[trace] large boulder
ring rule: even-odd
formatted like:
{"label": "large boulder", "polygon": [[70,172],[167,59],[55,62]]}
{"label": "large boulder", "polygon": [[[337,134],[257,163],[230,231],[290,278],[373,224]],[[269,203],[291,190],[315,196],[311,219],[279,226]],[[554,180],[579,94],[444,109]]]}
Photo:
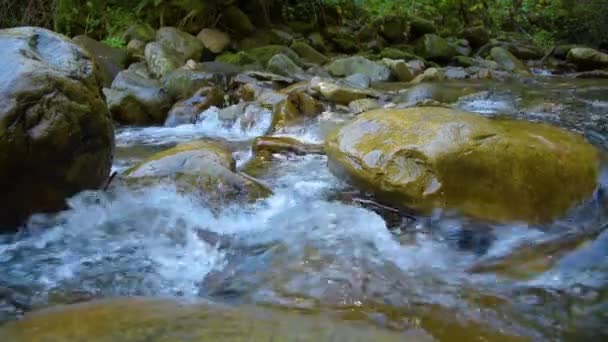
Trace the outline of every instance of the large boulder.
{"label": "large boulder", "polygon": [[401,110],[377,110],[364,113],[348,124],[338,129],[327,139],[326,148],[331,170],[338,175],[346,177],[364,190],[371,191],[377,198],[393,205],[409,207],[428,212],[435,208],[454,209],[473,217],[499,222],[522,221],[533,223],[547,222],[565,214],[571,207],[590,197],[596,186],[598,171],[597,151],[580,136],[549,125],[511,120],[493,120],[471,113],[440,107],[421,107]]}
{"label": "large boulder", "polygon": [[123,37],[124,41],[130,41],[134,39],[142,41],[147,43],[154,40],[156,36],[156,31],[150,25],[146,24],[133,24],[124,32]]}
{"label": "large boulder", "polygon": [[164,122],[171,105],[171,98],[163,88],[158,80],[148,78],[134,70],[130,68],[131,69],[120,72],[114,81],[111,88],[105,90],[108,107],[114,119],[119,123],[133,125],[140,125],[161,124]]}
{"label": "large boulder", "polygon": [[219,145],[209,141],[200,140],[181,144],[173,148],[156,154],[130,169],[126,174],[127,183],[140,186],[146,186],[164,181],[168,181],[176,184],[179,190],[191,193],[202,193],[204,197],[214,203],[224,203],[234,200],[253,200],[270,195],[271,191],[250,177],[236,171],[236,163],[231,153]]}
{"label": "large boulder", "polygon": [[310,63],[322,65],[329,61],[328,57],[327,57],[306,43],[302,41],[294,41],[291,45],[291,49],[295,51],[303,61]]}
{"label": "large boulder", "polygon": [[145,60],[151,72],[156,78],[160,78],[164,76],[168,73],[184,65],[186,61],[179,53],[157,42],[151,42],[146,45],[145,50]]}
{"label": "large boulder", "polygon": [[228,27],[236,33],[240,35],[246,35],[255,31],[255,28],[248,16],[237,6],[229,6],[222,11],[222,18],[225,23],[225,26]]}
{"label": "large boulder", "polygon": [[298,75],[303,75],[304,71],[288,57],[285,55],[280,53],[272,57],[269,61],[267,67],[268,71],[275,73],[279,75],[290,77],[298,77]]}
{"label": "large boulder", "polygon": [[336,59],[324,67],[332,76],[339,77],[345,77],[354,74],[361,74],[369,76],[372,81],[386,81],[390,79],[391,75],[390,69],[386,66],[369,60],[360,56],[353,56],[351,57]]}
{"label": "large boulder", "polygon": [[73,41],[78,45],[89,52],[89,53],[94,59],[99,68],[102,80],[102,85],[105,87],[109,87],[116,76],[120,71],[126,68],[129,61],[129,55],[124,49],[114,48],[99,42],[85,35],[80,35],[73,38]]}
{"label": "large boulder", "polygon": [[580,70],[586,70],[608,68],[608,54],[603,53],[599,51],[590,48],[578,47],[570,49],[567,55],[567,60],[572,63],[576,65]]}
{"label": "large boulder", "polygon": [[478,48],[488,43],[490,39],[490,34],[489,30],[482,25],[473,26],[467,27],[463,29],[460,35],[470,42],[471,46],[474,48]]}
{"label": "large boulder", "polygon": [[202,87],[218,85],[223,88],[226,82],[226,76],[220,73],[216,73],[208,71],[201,66],[196,66],[195,68],[183,67],[172,71],[165,75],[161,80],[163,87],[171,97],[173,100],[180,100],[188,98],[195,92]]}
{"label": "large boulder", "polygon": [[514,72],[521,75],[526,76],[530,76],[532,75],[530,71],[526,65],[506,49],[502,47],[495,47],[491,50],[490,54],[493,60],[497,62],[501,67],[508,71]]}
{"label": "large boulder", "polygon": [[456,50],[444,39],[437,35],[433,34],[426,34],[416,41],[416,50],[417,54],[424,58],[428,60],[439,62],[448,62],[451,58],[457,54]]}
{"label": "large boulder", "polygon": [[21,27],[0,30],[0,45],[3,61],[0,65],[0,185],[2,189],[0,196],[0,227],[10,228],[22,222],[32,213],[58,210],[64,207],[64,199],[84,189],[93,189],[105,185],[112,163],[114,135],[111,119],[101,95],[100,86],[95,76],[95,65],[90,55],[67,38],[42,28]]}
{"label": "large boulder", "polygon": [[227,33],[214,29],[206,28],[201,30],[197,36],[198,39],[201,40],[205,47],[213,53],[218,54],[222,52],[227,48],[230,43],[230,37]]}
{"label": "large boulder", "polygon": [[156,40],[161,44],[179,53],[185,61],[191,59],[199,61],[201,58],[205,47],[202,41],[190,34],[179,30],[173,27],[161,27],[156,34]]}
{"label": "large boulder", "polygon": [[0,340],[8,342],[61,341],[76,341],[99,342],[118,341],[125,342],[148,341],[248,341],[255,342],[278,341],[378,341],[387,342],[408,340],[419,342],[433,340],[420,332],[406,333],[379,328],[374,325],[338,319],[331,315],[321,313],[312,315],[289,310],[247,306],[232,307],[206,302],[131,297],[108,299],[53,308],[28,314],[25,318],[0,327]]}

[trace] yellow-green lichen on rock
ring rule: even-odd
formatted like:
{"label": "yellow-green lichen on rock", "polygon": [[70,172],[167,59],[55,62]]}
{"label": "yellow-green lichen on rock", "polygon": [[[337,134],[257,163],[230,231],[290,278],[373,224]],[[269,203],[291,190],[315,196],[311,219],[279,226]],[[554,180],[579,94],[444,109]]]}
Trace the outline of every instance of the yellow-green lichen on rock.
{"label": "yellow-green lichen on rock", "polygon": [[149,186],[167,180],[175,184],[180,191],[191,193],[200,192],[212,201],[222,203],[235,200],[253,200],[265,197],[271,194],[270,190],[249,176],[238,172],[232,154],[216,143],[209,141],[201,140],[180,144],[173,148],[158,153],[143,161],[126,172],[125,179],[127,183],[136,186]]}
{"label": "yellow-green lichen on rock", "polygon": [[473,217],[499,222],[520,221],[539,223],[550,221],[565,214],[571,207],[590,197],[596,186],[599,164],[596,150],[580,136],[549,125],[512,120],[493,120],[471,113],[440,107],[422,107],[400,110],[396,109],[378,110],[363,113],[351,122],[332,133],[325,144],[332,172],[345,176],[358,186],[375,194],[379,199],[392,204],[413,208],[426,212],[436,208],[454,209]]}

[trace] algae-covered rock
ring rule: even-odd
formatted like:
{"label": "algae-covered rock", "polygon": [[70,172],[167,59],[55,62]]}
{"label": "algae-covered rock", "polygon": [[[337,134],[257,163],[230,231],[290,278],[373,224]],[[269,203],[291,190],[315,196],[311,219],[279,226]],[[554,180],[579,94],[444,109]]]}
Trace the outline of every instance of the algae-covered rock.
{"label": "algae-covered rock", "polygon": [[293,50],[286,46],[280,45],[268,45],[265,46],[254,48],[246,51],[248,55],[252,56],[255,60],[263,65],[267,65],[272,57],[278,54],[283,54],[290,58],[294,62],[299,65],[301,64],[299,57]]}
{"label": "algae-covered rock", "polygon": [[272,57],[269,61],[267,67],[268,71],[275,73],[279,75],[290,77],[297,77],[297,75],[301,75],[305,72],[288,57],[281,53]]}
{"label": "algae-covered rock", "polygon": [[184,60],[192,59],[197,61],[201,59],[203,52],[205,48],[202,41],[190,34],[179,30],[173,27],[161,27],[156,34],[156,40],[161,44],[175,51],[181,55]]}
{"label": "algae-covered rock", "polygon": [[126,67],[129,59],[129,56],[124,49],[114,48],[104,44],[84,35],[80,35],[73,38],[72,40],[78,45],[89,52],[94,59],[100,71],[102,80],[102,85],[105,87],[109,87],[118,73]]}
{"label": "algae-covered rock", "polygon": [[254,64],[259,63],[257,59],[247,53],[243,51],[239,51],[238,53],[225,53],[220,55],[216,57],[215,61],[218,62],[236,65],[241,66],[250,65]]}
{"label": "algae-covered rock", "polygon": [[197,36],[198,39],[202,42],[205,47],[213,53],[216,54],[220,53],[226,49],[230,43],[230,37],[227,33],[214,29],[206,28],[201,30]]}
{"label": "algae-covered rock", "polygon": [[[257,102],[262,102],[271,103],[275,101],[273,114],[272,127],[276,130],[300,121],[306,118],[315,116],[321,113],[324,109],[323,105],[314,98],[303,91],[293,91],[288,94],[276,94],[278,96],[266,96],[265,100],[262,96]],[[267,95],[272,93],[266,92]]]}
{"label": "algae-covered rock", "polygon": [[184,67],[172,71],[162,78],[161,80],[163,87],[174,101],[188,98],[199,89],[206,86],[217,86],[224,87],[227,78],[221,74],[209,72],[201,68],[194,68]]}
{"label": "algae-covered rock", "polygon": [[113,83],[111,88],[105,90],[107,105],[112,115],[113,119],[120,123],[134,125],[139,125],[162,124],[165,120],[168,111],[171,105],[171,98],[163,88],[158,80],[151,79],[139,74],[132,70],[126,70],[119,73]]}
{"label": "algae-covered rock", "polygon": [[346,105],[355,100],[364,98],[369,97],[374,97],[375,93],[371,91],[364,89],[353,87],[346,86],[330,82],[325,81],[321,81],[311,86],[313,89],[318,91],[323,97],[330,101],[337,102],[335,103]]}
{"label": "algae-covered rock", "polygon": [[394,60],[385,58],[381,62],[389,67],[392,73],[397,80],[401,82],[409,82],[414,78],[414,74],[407,63],[403,60]]}
{"label": "algae-covered rock", "polygon": [[294,311],[251,306],[239,307],[229,307],[214,303],[145,298],[134,297],[109,299],[48,309],[26,315],[22,320],[10,323],[0,328],[0,340],[8,342],[71,341],[103,342],[118,341],[123,342],[216,341],[236,342],[241,341],[259,342],[276,341],[302,341],[306,342],[327,341],[348,341],[353,342],[374,341],[383,342],[408,340],[424,342],[433,340],[427,335],[420,333],[413,334],[382,329],[368,323],[344,320],[323,313],[305,314]]}
{"label": "algae-covered rock", "polygon": [[426,34],[416,41],[416,50],[417,54],[424,58],[432,61],[441,62],[445,62],[450,60],[457,53],[455,49],[444,39],[437,35],[433,34]]}
{"label": "algae-covered rock", "polygon": [[124,41],[130,41],[134,39],[140,40],[147,43],[154,40],[156,36],[156,31],[150,25],[146,24],[134,24],[129,27],[125,32],[123,36]]}
{"label": "algae-covered rock", "polygon": [[132,61],[133,60],[141,61],[145,60],[145,51],[146,43],[143,41],[136,39],[132,39],[134,40],[129,41],[127,45],[126,50],[128,54]]}
{"label": "algae-covered rock", "polygon": [[213,106],[221,106],[224,101],[224,93],[219,87],[205,87],[200,89],[189,98],[174,104],[168,114],[165,122],[165,126],[172,127],[184,124],[190,124],[195,122],[198,115],[205,110]]}
{"label": "algae-covered rock", "polygon": [[500,47],[495,47],[491,50],[490,54],[493,60],[497,62],[503,68],[508,71],[514,72],[524,76],[530,76],[532,75],[530,71],[526,65],[516,57],[504,48]]}
{"label": "algae-covered rock", "polygon": [[173,148],[156,154],[130,169],[125,175],[127,183],[139,186],[145,186],[164,181],[169,181],[175,183],[180,191],[199,193],[214,203],[223,203],[235,200],[253,200],[270,195],[271,191],[258,182],[247,176],[236,171],[236,164],[231,153],[219,145],[210,141],[202,140],[181,144]]}
{"label": "algae-covered rock", "polygon": [[599,51],[590,48],[578,47],[570,49],[567,55],[567,60],[572,63],[576,65],[580,70],[586,70],[608,68],[608,54],[603,53]]}
{"label": "algae-covered rock", "polygon": [[432,34],[437,31],[435,25],[431,20],[427,19],[417,16],[409,16],[410,29],[412,38],[416,38],[426,34]]}
{"label": "algae-covered rock", "polygon": [[477,25],[475,26],[467,27],[463,29],[460,35],[468,41],[469,41],[473,48],[478,48],[488,43],[490,39],[490,34],[489,30],[482,25]]}
{"label": "algae-covered rock", "polygon": [[326,148],[332,171],[338,175],[346,177],[363,189],[370,191],[385,202],[429,212],[434,208],[454,209],[477,218],[501,222],[522,221],[533,223],[547,222],[563,215],[573,206],[588,198],[595,188],[598,174],[598,157],[595,149],[580,136],[549,125],[509,120],[493,120],[470,113],[439,107],[423,107],[401,110],[377,110],[361,114],[350,123],[338,129],[327,139]]}
{"label": "algae-covered rock", "polygon": [[303,61],[310,63],[322,65],[328,62],[329,58],[324,55],[323,54],[304,42],[300,41],[294,41],[291,45],[291,49],[296,52]]}
{"label": "algae-covered rock", "polygon": [[391,77],[391,72],[387,66],[374,62],[360,56],[351,57],[336,59],[324,67],[332,76],[339,77],[345,77],[354,74],[363,74],[369,76],[372,81],[387,81]]}
{"label": "algae-covered rock", "polygon": [[348,106],[351,111],[352,112],[356,114],[379,108],[381,107],[379,103],[374,99],[368,98],[365,98],[356,100],[350,102]]}
{"label": "algae-covered rock", "polygon": [[254,31],[255,28],[248,16],[237,6],[230,6],[222,10],[222,18],[225,23],[227,27],[239,34],[248,34]]}
{"label": "algae-covered rock", "polygon": [[151,42],[146,45],[145,50],[145,56],[146,62],[151,72],[155,77],[160,78],[164,76],[168,73],[184,65],[186,61],[182,55],[158,42]]}
{"label": "algae-covered rock", "polygon": [[20,27],[0,30],[0,49],[2,56],[0,67],[0,187],[0,229],[13,229],[15,225],[22,223],[31,213],[56,211],[65,208],[64,199],[82,190],[98,188],[105,185],[112,163],[114,135],[111,118],[102,97],[96,73],[96,66],[89,54],[66,37],[41,28]]}

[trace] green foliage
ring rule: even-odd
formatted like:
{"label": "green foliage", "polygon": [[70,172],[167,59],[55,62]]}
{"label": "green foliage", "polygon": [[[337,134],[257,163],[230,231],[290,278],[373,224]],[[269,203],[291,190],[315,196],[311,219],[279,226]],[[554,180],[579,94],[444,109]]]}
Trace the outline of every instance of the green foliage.
{"label": "green foliage", "polygon": [[111,47],[120,48],[126,46],[126,42],[125,41],[122,37],[116,36],[110,36],[101,41],[103,43]]}

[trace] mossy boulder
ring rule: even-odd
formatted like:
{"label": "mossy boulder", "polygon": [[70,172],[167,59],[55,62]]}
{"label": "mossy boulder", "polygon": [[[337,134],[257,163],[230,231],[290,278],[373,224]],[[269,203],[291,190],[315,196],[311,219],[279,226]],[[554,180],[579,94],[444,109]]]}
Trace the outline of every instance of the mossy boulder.
{"label": "mossy boulder", "polygon": [[263,65],[267,65],[272,57],[278,54],[283,54],[288,57],[294,62],[299,65],[301,65],[301,62],[296,52],[286,46],[280,45],[267,45],[260,47],[254,48],[246,51],[248,55],[252,57],[258,62]]}
{"label": "mossy boulder", "polygon": [[203,44],[208,50],[215,54],[218,54],[222,52],[227,48],[230,43],[230,37],[227,33],[214,29],[209,28],[205,28],[200,31],[197,37]]}
{"label": "mossy boulder", "polygon": [[167,118],[165,122],[165,126],[172,127],[184,124],[190,124],[195,122],[198,115],[205,110],[213,106],[221,106],[224,102],[224,93],[219,87],[204,87],[195,92],[190,98],[177,102],[168,113]]}
{"label": "mossy boulder", "polygon": [[380,18],[374,21],[369,24],[371,29],[379,29],[379,33],[390,43],[401,43],[406,41],[409,36],[410,30],[410,23],[407,17],[398,15],[389,15]]}
{"label": "mossy boulder", "polygon": [[283,54],[279,53],[271,58],[268,63],[267,67],[268,71],[275,73],[279,75],[290,77],[298,77],[298,75],[303,75],[304,73],[303,69],[293,62],[290,58]]}
{"label": "mossy boulder", "polygon": [[254,32],[255,28],[248,16],[237,6],[230,6],[222,10],[222,19],[226,26],[238,34],[245,35]]}
{"label": "mossy boulder", "polygon": [[126,50],[118,48],[114,48],[104,44],[84,35],[79,35],[72,39],[75,43],[87,51],[93,58],[99,69],[104,87],[109,87],[116,76],[120,71],[126,68],[129,61],[129,56]]}
{"label": "mossy boulder", "polygon": [[490,54],[493,60],[497,62],[501,67],[508,71],[514,72],[521,75],[526,76],[530,76],[532,75],[530,71],[526,65],[506,49],[501,47],[495,47],[491,50]]}
{"label": "mossy boulder", "polygon": [[145,59],[150,71],[156,78],[160,78],[164,76],[168,73],[184,65],[186,61],[182,55],[160,43],[156,42],[151,42],[146,45],[145,50]]}
{"label": "mossy boulder", "polygon": [[388,67],[382,64],[374,62],[360,56],[354,56],[350,57],[337,59],[326,65],[325,68],[332,76],[339,77],[345,77],[354,74],[361,74],[369,76],[372,81],[386,81],[390,79],[391,73]]}
{"label": "mossy boulder", "polygon": [[384,58],[381,62],[386,65],[391,71],[394,77],[397,81],[404,82],[409,82],[415,77],[413,72],[410,68],[408,64],[403,60],[395,60]]}
{"label": "mossy boulder", "polygon": [[296,52],[301,59],[305,62],[322,65],[328,62],[329,58],[324,55],[320,52],[313,48],[313,47],[302,41],[294,41],[291,45],[291,49]]}
{"label": "mossy boulder", "polygon": [[421,338],[422,333],[410,334],[381,329],[371,324],[337,319],[333,315],[318,313],[313,315],[300,313],[290,310],[246,306],[232,307],[201,301],[181,301],[173,299],[133,298],[116,298],[52,308],[28,314],[21,320],[0,327],[0,340],[8,342],[69,341],[104,342],[112,341],[131,342],[148,341],[152,342],[171,341],[245,341],[256,342],[279,341],[348,341],[357,342],[370,341],[387,342],[409,340],[416,338],[427,342],[431,337]]}
{"label": "mossy boulder", "polygon": [[64,199],[84,189],[93,189],[103,186],[107,180],[112,163],[114,139],[112,120],[103,100],[96,74],[96,67],[90,54],[65,37],[42,28],[21,27],[0,30],[0,45],[3,61],[0,65],[0,183],[2,190],[0,196],[0,231],[4,228],[10,229],[26,220],[29,215],[36,212],[49,212],[63,209],[65,205]]}
{"label": "mossy boulder", "polygon": [[471,113],[440,107],[421,107],[401,110],[377,110],[363,113],[350,123],[338,129],[327,139],[326,147],[331,169],[334,173],[373,193],[380,199],[391,204],[429,212],[435,208],[453,209],[476,218],[500,222],[523,221],[531,223],[544,223],[564,215],[569,209],[587,199],[595,190],[598,174],[598,158],[596,150],[580,136],[549,125],[510,120],[493,120]]}
{"label": "mossy boulder", "polygon": [[179,190],[190,193],[200,193],[208,200],[215,204],[223,204],[238,200],[243,200],[247,201],[265,197],[271,194],[270,190],[250,177],[236,171],[236,164],[231,153],[216,143],[209,141],[201,140],[182,144],[154,155],[128,170],[125,176],[127,183],[136,186],[147,186],[161,182],[166,181],[176,184]]}
{"label": "mossy boulder", "polygon": [[234,65],[243,66],[255,64],[259,63],[258,60],[249,54],[243,51],[240,51],[236,53],[229,53],[231,52],[224,53],[216,57],[215,60],[217,62],[225,63]]}
{"label": "mossy boulder", "polygon": [[161,27],[156,34],[156,41],[165,46],[175,51],[181,55],[183,60],[187,60],[192,59],[196,61],[200,60],[205,49],[203,42],[196,37],[188,33],[179,30],[173,27]]}
{"label": "mossy boulder", "polygon": [[277,94],[277,96],[262,98],[258,99],[258,102],[264,102],[269,103],[276,102],[273,107],[274,107],[272,124],[272,129],[277,130],[293,124],[298,123],[307,118],[313,117],[321,113],[324,109],[323,105],[314,98],[303,91],[293,91],[288,94]]}
{"label": "mossy boulder", "polygon": [[576,65],[578,69],[585,70],[608,68],[608,54],[603,53],[594,49],[581,47],[577,47],[569,50],[567,56],[567,60],[572,63]]}
{"label": "mossy boulder", "polygon": [[145,51],[146,43],[143,41],[136,39],[132,39],[134,40],[129,41],[127,45],[126,50],[128,54],[130,59],[134,61],[141,61],[145,60]]}
{"label": "mossy boulder", "polygon": [[182,100],[190,97],[200,88],[208,86],[218,86],[222,88],[225,86],[226,78],[223,74],[209,72],[201,68],[182,67],[172,71],[163,77],[161,81],[163,87],[171,97],[173,100]]}
{"label": "mossy boulder", "polygon": [[113,119],[122,124],[135,125],[139,125],[162,124],[165,120],[167,113],[171,106],[171,98],[158,80],[148,78],[130,69],[120,72],[114,81],[111,88],[105,90],[107,105],[112,115]]}
{"label": "mossy boulder", "polygon": [[438,32],[433,21],[417,16],[410,16],[409,19],[410,29],[412,38],[416,38],[426,34],[432,34]]}
{"label": "mossy boulder", "polygon": [[147,24],[134,24],[127,29],[123,35],[123,40],[127,42],[135,39],[140,40],[146,43],[155,40],[156,36],[156,30]]}
{"label": "mossy boulder", "polygon": [[437,35],[433,34],[426,34],[416,41],[416,53],[422,57],[428,60],[439,62],[446,62],[452,59],[452,57],[456,55],[457,51],[448,43],[448,41]]}
{"label": "mossy boulder", "polygon": [[475,25],[477,26],[472,26],[465,28],[461,31],[460,35],[468,41],[473,48],[478,48],[486,44],[490,41],[490,34],[489,30],[482,25]]}

